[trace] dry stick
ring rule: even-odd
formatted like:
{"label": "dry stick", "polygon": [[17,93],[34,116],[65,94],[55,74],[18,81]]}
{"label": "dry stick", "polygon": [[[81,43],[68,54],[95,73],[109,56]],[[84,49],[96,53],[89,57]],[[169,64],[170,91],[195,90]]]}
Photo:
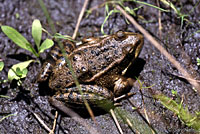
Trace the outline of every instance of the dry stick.
{"label": "dry stick", "polygon": [[[80,23],[84,14],[85,10],[89,0],[85,0],[85,1],[80,14],[78,19],[74,33],[72,37],[72,39],[75,39],[79,28]],[[113,118],[117,126],[117,127],[121,134],[123,134],[122,130],[119,124],[113,111],[113,109],[110,110],[110,111]],[[95,117],[94,119],[94,115],[91,109],[90,110],[90,106],[88,110],[93,120],[96,122]]]}
{"label": "dry stick", "polygon": [[61,123],[61,114],[58,114],[58,116],[56,122],[55,134],[59,134],[59,126],[60,128],[59,124]]}
{"label": "dry stick", "polygon": [[54,132],[56,125],[58,115],[58,111],[56,111],[54,119],[53,127],[50,133],[48,134],[54,134]]}
{"label": "dry stick", "polygon": [[[120,133],[123,134],[123,132],[116,117],[114,112],[113,109],[110,109],[111,116],[112,116],[117,127]],[[115,103],[117,100],[123,99],[123,98],[132,96],[136,93],[127,93],[129,94],[118,96],[120,97],[114,98]],[[132,126],[131,124],[130,126]],[[116,105],[115,104],[115,106],[116,106]],[[128,120],[128,119],[127,118],[127,120]],[[130,124],[130,121],[129,122]],[[129,124],[128,123],[128,125],[129,125]]]}
{"label": "dry stick", "polygon": [[116,97],[114,98],[114,102],[115,102],[124,98],[128,98],[136,94],[137,93],[128,93],[123,95],[122,95],[118,97]]}
{"label": "dry stick", "polygon": [[[72,38],[75,39],[76,35],[77,34],[81,19],[82,19],[83,14],[85,11],[86,5],[87,5],[86,3],[85,5],[86,1],[89,1],[87,0],[85,0],[85,2],[83,6],[83,7],[79,16],[78,23],[77,21],[76,29],[75,30]],[[121,134],[123,134],[123,132],[119,124],[119,122],[118,122],[113,110],[112,108],[110,111],[110,112],[114,120],[115,124],[116,124],[118,129],[120,133]],[[76,118],[78,117],[75,118],[80,120],[80,118]],[[94,119],[93,119],[94,121],[96,120]]]}
{"label": "dry stick", "polygon": [[[97,132],[95,131],[97,130],[91,129],[90,128],[86,123],[85,124],[82,118],[80,118],[80,116],[66,107],[64,108],[64,106],[63,107],[63,109],[62,109],[59,107],[59,109],[68,115],[70,115],[73,119],[81,124],[87,128],[88,128],[88,130],[91,134],[92,132],[91,130],[95,130],[93,132]],[[75,39],[79,28],[80,24],[81,21],[85,11],[88,4],[89,0],[85,0],[84,4],[80,13],[79,16],[75,29],[73,34],[72,39]],[[94,117],[94,115],[90,107],[89,108],[86,106],[88,110],[90,115],[92,118],[95,123],[96,121]],[[63,110],[64,109],[66,109],[64,110]],[[67,111],[69,112],[66,112]]]}
{"label": "dry stick", "polygon": [[[186,78],[186,77],[178,75],[179,74],[171,73],[173,75],[177,77],[179,77],[185,79],[186,79]],[[187,78],[188,79],[192,80],[190,81],[195,81],[200,83],[200,80],[190,79],[192,78]]]}
{"label": "dry stick", "polygon": [[[79,16],[76,26],[76,27],[73,34],[72,39],[75,39],[79,28],[80,24],[81,21],[85,11],[88,4],[89,0],[85,0],[84,4],[80,13]],[[88,111],[93,121],[96,123],[96,119],[95,121],[94,115],[90,107],[89,108],[89,104],[86,102],[88,101],[84,101],[85,104],[87,109],[88,109]]]}
{"label": "dry stick", "polygon": [[[159,33],[160,39],[162,36],[162,29],[161,16],[161,12],[162,11],[158,10],[158,19],[159,29]],[[155,1],[157,2],[157,5],[160,9],[160,5],[159,0]]]}
{"label": "dry stick", "polygon": [[114,113],[113,109],[110,109],[110,112],[112,116],[117,127],[120,133],[121,134],[123,134],[122,128],[121,128],[117,119]]}
{"label": "dry stick", "polygon": [[75,30],[73,34],[72,39],[75,39],[79,28],[80,24],[81,21],[85,11],[88,3],[89,1],[90,0],[85,0],[84,4],[80,13],[79,16],[76,26]]}
{"label": "dry stick", "polygon": [[106,0],[105,2],[104,2],[101,4],[95,6],[89,9],[90,13],[91,12],[100,8],[104,6],[107,2]]}
{"label": "dry stick", "polygon": [[[176,61],[174,57],[169,54],[152,36],[140,25],[129,15],[118,5],[116,5],[116,7],[127,19],[128,17],[128,19],[142,34],[155,46],[163,55],[167,57],[170,62],[178,69],[187,80],[189,83],[193,85],[200,95],[200,86],[195,79],[195,82],[194,79],[182,66],[181,66],[179,62]],[[192,78],[193,80],[191,80]]]}
{"label": "dry stick", "polygon": [[71,109],[67,107],[61,102],[52,97],[51,99],[50,97],[51,104],[58,109],[64,113],[68,115],[77,122],[86,128],[86,131],[87,129],[89,133],[94,134],[99,134],[99,132],[93,127],[86,123],[82,117],[81,117]]}
{"label": "dry stick", "polygon": [[[147,121],[149,125],[150,123],[151,125],[151,123],[148,116],[147,111],[144,104],[144,99],[143,101],[144,109],[144,113]],[[152,126],[151,128],[152,134],[155,134],[155,130],[153,128],[152,130]]]}
{"label": "dry stick", "polygon": [[42,119],[40,119],[40,118],[36,113],[32,112],[35,117],[44,128],[50,133],[51,131],[51,129],[46,125]]}

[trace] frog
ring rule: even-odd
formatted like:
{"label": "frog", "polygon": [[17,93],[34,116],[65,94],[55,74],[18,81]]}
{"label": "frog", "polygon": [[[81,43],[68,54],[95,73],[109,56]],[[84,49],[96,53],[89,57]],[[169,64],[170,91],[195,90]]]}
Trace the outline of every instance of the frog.
{"label": "frog", "polygon": [[[144,39],[142,35],[138,33],[119,31],[111,35],[96,37],[83,38],[81,42],[77,44],[67,41],[62,43],[65,50],[65,56],[61,53],[61,51],[58,46],[55,46],[50,52],[48,60],[44,64],[39,74],[38,80],[39,82],[48,81],[48,85],[55,93],[51,98],[64,103],[67,106],[83,106],[84,102],[83,98],[85,98],[91,106],[97,106],[97,102],[102,102],[103,104],[105,100],[109,100],[113,101],[114,98],[122,95],[130,91],[133,85],[133,79],[125,77],[124,75],[129,67],[133,63],[140,53],[142,49],[143,45]],[[74,76],[76,77],[79,83],[78,88],[76,85],[76,81],[74,80]],[[66,56],[69,60],[70,64],[66,61],[65,57]],[[73,70],[73,73],[70,69],[70,65]]]}

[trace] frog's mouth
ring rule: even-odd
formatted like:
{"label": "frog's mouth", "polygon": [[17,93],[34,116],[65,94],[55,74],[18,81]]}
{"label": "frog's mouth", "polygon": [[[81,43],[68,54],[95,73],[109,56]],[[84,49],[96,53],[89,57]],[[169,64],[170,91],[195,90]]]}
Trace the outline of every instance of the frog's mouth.
{"label": "frog's mouth", "polygon": [[129,52],[128,58],[129,56],[132,60],[131,61],[126,68],[122,71],[122,75],[126,74],[126,73],[128,69],[133,63],[135,60],[139,55],[143,46],[143,36],[139,34],[135,35],[138,36],[138,40],[136,41],[135,45]]}
{"label": "frog's mouth", "polygon": [[[140,53],[143,46],[143,40],[140,39],[140,41],[139,39],[136,45],[136,48],[134,54],[135,52],[135,58],[137,58]],[[135,49],[131,50],[134,51],[134,50]]]}

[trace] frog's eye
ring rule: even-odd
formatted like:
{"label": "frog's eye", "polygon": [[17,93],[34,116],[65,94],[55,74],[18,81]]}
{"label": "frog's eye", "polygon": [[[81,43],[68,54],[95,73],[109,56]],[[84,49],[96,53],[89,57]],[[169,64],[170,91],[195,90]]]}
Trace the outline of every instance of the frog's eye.
{"label": "frog's eye", "polygon": [[116,40],[122,40],[126,38],[126,36],[124,32],[122,31],[118,31],[116,34]]}
{"label": "frog's eye", "polygon": [[82,43],[88,43],[92,44],[97,42],[98,38],[92,37],[88,37],[90,38],[84,38],[82,39]]}
{"label": "frog's eye", "polygon": [[116,34],[118,38],[122,38],[126,35],[121,31],[118,31]]}

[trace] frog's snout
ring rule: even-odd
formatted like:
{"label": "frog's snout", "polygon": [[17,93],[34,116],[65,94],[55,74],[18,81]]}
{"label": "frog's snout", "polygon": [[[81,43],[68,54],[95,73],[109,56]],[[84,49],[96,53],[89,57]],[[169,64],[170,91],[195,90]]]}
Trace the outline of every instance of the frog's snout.
{"label": "frog's snout", "polygon": [[141,51],[144,43],[144,37],[140,34],[136,34],[137,38],[137,40],[135,44],[135,58],[137,58]]}

